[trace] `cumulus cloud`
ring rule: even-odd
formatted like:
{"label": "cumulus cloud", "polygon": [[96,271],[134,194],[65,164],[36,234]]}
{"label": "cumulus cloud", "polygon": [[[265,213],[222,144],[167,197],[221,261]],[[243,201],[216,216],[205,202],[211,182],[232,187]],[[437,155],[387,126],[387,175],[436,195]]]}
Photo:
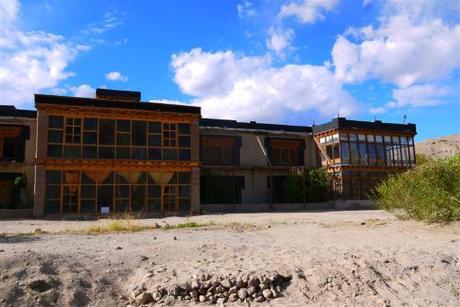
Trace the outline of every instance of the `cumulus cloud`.
{"label": "cumulus cloud", "polygon": [[94,98],[95,96],[96,90],[89,85],[87,84],[83,84],[77,87],[71,87],[70,90],[74,95],[75,97],[79,97]]}
{"label": "cumulus cloud", "polygon": [[392,17],[378,28],[366,27],[353,31],[355,36],[361,36],[361,40],[355,43],[344,36],[339,36],[332,50],[333,62],[336,68],[335,73],[338,79],[345,82],[354,83],[374,78],[393,83],[401,87],[406,87],[418,82],[435,80],[448,74],[456,68],[460,67],[460,25],[450,26],[443,23],[441,19],[435,19],[416,24],[406,15],[397,15]]}
{"label": "cumulus cloud", "polygon": [[294,36],[294,32],[292,29],[288,29],[284,31],[280,30],[276,30],[272,28],[269,32],[269,36],[266,43],[268,49],[273,51],[278,54],[280,54],[287,48],[291,46],[291,42]]}
{"label": "cumulus cloud", "polygon": [[193,105],[201,106],[203,115],[207,117],[229,118],[241,120],[250,120],[279,121],[284,119],[295,112],[299,114],[305,114],[313,112],[327,117],[339,113],[345,115],[355,112],[357,103],[342,87],[340,83],[329,70],[322,66],[304,65],[287,65],[280,67],[273,67],[268,57],[236,55],[232,51],[204,52],[200,49],[194,49],[189,52],[178,53],[172,56],[172,65],[175,75],[174,79],[184,94],[195,96],[192,100]]}
{"label": "cumulus cloud", "polygon": [[106,79],[112,81],[116,81],[127,82],[128,80],[128,78],[120,73],[121,72],[115,71],[110,72],[105,74]]}
{"label": "cumulus cloud", "polygon": [[53,88],[61,81],[73,75],[67,68],[68,64],[75,58],[78,53],[85,50],[85,46],[73,44],[67,41],[61,36],[39,31],[25,32],[20,30],[18,25],[19,3],[15,1],[8,1],[2,0],[0,4],[0,37],[0,104],[13,104],[21,107],[30,106],[33,101],[33,93]]}
{"label": "cumulus cloud", "polygon": [[384,113],[390,109],[407,107],[411,108],[416,107],[436,106],[447,102],[446,98],[448,98],[451,91],[449,87],[432,84],[424,84],[422,85],[415,85],[404,88],[397,88],[392,91],[393,100],[380,107],[371,109],[371,113]]}
{"label": "cumulus cloud", "polygon": [[300,2],[296,1],[282,5],[280,10],[278,14],[278,19],[283,19],[289,17],[295,17],[302,23],[308,24],[312,24],[319,20],[324,19],[327,12],[333,10],[337,4],[339,0],[304,0]]}

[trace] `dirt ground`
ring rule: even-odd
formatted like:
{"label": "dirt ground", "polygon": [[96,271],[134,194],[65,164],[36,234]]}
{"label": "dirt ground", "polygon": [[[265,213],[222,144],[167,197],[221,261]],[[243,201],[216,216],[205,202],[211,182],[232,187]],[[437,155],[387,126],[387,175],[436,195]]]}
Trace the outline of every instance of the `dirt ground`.
{"label": "dirt ground", "polygon": [[[132,289],[162,287],[191,279],[195,275],[204,273],[216,276],[236,276],[251,273],[277,272],[292,278],[280,297],[267,302],[249,304],[279,306],[404,306],[460,306],[460,223],[445,225],[430,225],[398,220],[383,211],[336,211],[327,212],[267,213],[211,215],[193,217],[187,220],[214,224],[203,228],[160,229],[131,233],[116,233],[97,235],[58,234],[24,235],[38,228],[47,232],[56,232],[71,229],[84,229],[91,225],[109,223],[109,220],[89,221],[40,221],[36,220],[0,221],[0,285],[0,306],[127,306]],[[186,218],[172,218],[135,220],[135,223],[149,225],[156,223],[172,225],[185,222]],[[179,306],[200,304],[187,301],[168,302]],[[247,306],[249,303],[225,303],[230,306]]]}

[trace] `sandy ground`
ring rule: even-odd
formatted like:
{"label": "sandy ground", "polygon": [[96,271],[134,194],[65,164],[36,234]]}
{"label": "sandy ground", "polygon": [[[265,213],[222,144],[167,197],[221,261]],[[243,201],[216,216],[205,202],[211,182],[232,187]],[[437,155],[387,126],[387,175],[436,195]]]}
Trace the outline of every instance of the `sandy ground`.
{"label": "sandy ground", "polygon": [[[344,211],[339,212],[307,212],[210,215],[194,217],[190,220],[205,222],[211,221],[216,225],[199,228],[163,230],[157,229],[143,232],[96,235],[47,234],[39,236],[16,235],[20,233],[32,232],[37,228],[50,232],[87,227],[96,223],[108,223],[108,220],[94,221],[0,221],[0,233],[6,233],[0,239],[0,306],[85,306],[128,306],[127,299],[134,288],[164,286],[187,280],[196,274],[206,273],[218,276],[245,274],[252,272],[276,272],[293,277],[281,296],[268,303],[251,303],[251,305],[294,306],[404,306],[460,306],[460,222],[447,225],[427,225],[414,222],[400,221],[381,211]],[[167,223],[172,224],[184,222],[184,218],[174,218],[135,220],[140,224]],[[175,301],[177,306],[196,304]]]}
{"label": "sandy ground", "polygon": [[435,138],[425,140],[421,142],[416,143],[416,153],[422,154],[436,158],[443,158],[454,155],[460,153],[460,133],[457,134]]}

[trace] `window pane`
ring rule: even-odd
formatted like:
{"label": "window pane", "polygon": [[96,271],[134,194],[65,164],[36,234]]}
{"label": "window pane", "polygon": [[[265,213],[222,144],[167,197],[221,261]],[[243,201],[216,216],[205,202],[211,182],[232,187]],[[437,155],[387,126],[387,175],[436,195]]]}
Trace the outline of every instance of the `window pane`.
{"label": "window pane", "polygon": [[46,184],[61,184],[61,171],[46,171]]}
{"label": "window pane", "polygon": [[179,124],[179,134],[188,134],[186,135],[190,134],[190,126],[189,124],[181,123],[183,124]]}
{"label": "window pane", "polygon": [[161,186],[159,185],[149,185],[148,188],[148,197],[151,198],[160,198],[161,194]]}
{"label": "window pane", "polygon": [[382,143],[383,141],[383,137],[379,135],[378,135],[374,138],[376,138],[376,142],[378,143]]}
{"label": "window pane", "polygon": [[190,185],[182,185],[180,186],[179,187],[179,197],[184,198],[189,198],[190,196]]}
{"label": "window pane", "polygon": [[147,148],[143,147],[133,147],[131,151],[131,158],[134,159],[139,160],[143,160],[147,159]]}
{"label": "window pane", "polygon": [[148,140],[149,142],[149,146],[154,147],[152,146],[158,147],[156,146],[161,146],[161,136],[159,135],[149,135]]}
{"label": "window pane", "polygon": [[161,133],[161,123],[159,122],[149,122],[148,124],[149,132],[152,133]]}
{"label": "window pane", "polygon": [[86,144],[97,144],[97,132],[85,132],[83,138],[83,143]]}
{"label": "window pane", "polygon": [[366,135],[362,134],[359,134],[358,136],[358,140],[361,141],[365,141],[366,139]]}
{"label": "window pane", "polygon": [[177,150],[175,149],[163,149],[163,159],[166,160],[177,160]]}
{"label": "window pane", "polygon": [[113,120],[109,120],[103,119],[105,120],[100,120],[99,133],[99,144],[107,145],[111,145],[115,144],[115,121]]}
{"label": "window pane", "polygon": [[61,116],[49,116],[49,128],[63,128],[63,117]]}
{"label": "window pane", "polygon": [[128,120],[117,120],[117,131],[122,132],[130,132],[130,121]]}
{"label": "window pane", "polygon": [[60,199],[61,191],[61,185],[48,185],[46,186],[45,199]]}
{"label": "window pane", "polygon": [[47,153],[48,157],[62,157],[62,146],[60,145],[48,145],[48,149]]}
{"label": "window pane", "polygon": [[349,148],[348,143],[341,143],[341,145],[342,163],[347,164],[349,163],[349,159],[350,157],[349,152]]}
{"label": "window pane", "polygon": [[116,152],[116,158],[119,159],[130,159],[130,151],[129,147],[117,147]]}
{"label": "window pane", "polygon": [[367,162],[368,156],[367,150],[366,148],[366,144],[362,143],[359,144],[360,156],[360,160],[362,165],[367,165],[368,161]]}
{"label": "window pane", "polygon": [[188,149],[180,149],[179,152],[179,160],[183,161],[190,160],[191,158],[190,150]]}
{"label": "window pane", "polygon": [[97,119],[91,118],[85,118],[84,121],[84,129],[87,130],[97,130]]}
{"label": "window pane", "polygon": [[84,199],[95,199],[96,197],[96,185],[81,185],[81,198]]}
{"label": "window pane", "polygon": [[159,149],[149,149],[149,159],[152,160],[161,160],[161,150]]}
{"label": "window pane", "polygon": [[69,158],[80,158],[81,156],[81,148],[78,144],[78,146],[71,145],[68,145],[64,146],[64,157]]}
{"label": "window pane", "polygon": [[190,136],[179,136],[179,147],[190,147]]}
{"label": "window pane", "polygon": [[352,164],[358,164],[359,162],[359,155],[358,144],[356,143],[350,143],[350,147],[351,153]]}
{"label": "window pane", "polygon": [[348,134],[344,133],[341,133],[340,136],[340,140],[345,141],[349,140],[348,139]]}
{"label": "window pane", "polygon": [[95,146],[84,146],[83,149],[83,158],[88,159],[93,159],[97,158],[97,147]]}
{"label": "window pane", "polygon": [[178,183],[181,184],[190,184],[191,180],[191,173],[189,172],[179,172],[178,175]]}
{"label": "window pane", "polygon": [[357,135],[355,134],[349,134],[349,137],[350,141],[356,141],[357,139]]}
{"label": "window pane", "polygon": [[80,208],[82,213],[95,213],[96,209],[95,202],[95,200],[81,200]]}
{"label": "window pane", "polygon": [[140,121],[132,121],[132,145],[137,146],[146,146],[147,144],[147,138],[146,140],[147,133],[147,129],[146,122]]}
{"label": "window pane", "polygon": [[116,185],[115,188],[115,198],[129,198],[129,185]]}
{"label": "window pane", "polygon": [[51,143],[62,143],[63,139],[63,134],[61,130],[49,130],[48,133],[48,142]]}
{"label": "window pane", "polygon": [[104,147],[100,146],[99,149],[99,158],[102,159],[113,159],[114,157],[114,147]]}
{"label": "window pane", "polygon": [[126,133],[120,134],[122,133],[118,133],[117,136],[117,145],[122,145],[129,146],[130,144],[130,135]]}

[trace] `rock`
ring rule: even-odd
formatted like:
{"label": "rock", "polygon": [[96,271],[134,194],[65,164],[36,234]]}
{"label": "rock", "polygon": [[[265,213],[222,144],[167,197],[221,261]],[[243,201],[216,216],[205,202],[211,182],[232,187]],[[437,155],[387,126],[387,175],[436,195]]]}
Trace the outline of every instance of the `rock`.
{"label": "rock", "polygon": [[167,305],[172,305],[176,302],[175,301],[174,297],[170,296],[167,296],[164,301],[164,304]]}
{"label": "rock", "polygon": [[198,296],[198,291],[197,290],[193,290],[188,294],[193,298],[197,298]]}
{"label": "rock", "polygon": [[198,280],[194,280],[193,282],[192,280],[191,287],[193,290],[196,290],[200,288],[200,284]]}
{"label": "rock", "polygon": [[122,247],[118,246],[117,245],[116,250],[122,250]]}
{"label": "rock", "polygon": [[147,256],[143,255],[142,255],[138,258],[140,258],[140,261],[144,261],[149,259]]}
{"label": "rock", "polygon": [[201,303],[206,302],[207,298],[205,297],[207,296],[201,295],[199,296],[199,300]]}
{"label": "rock", "polygon": [[276,289],[272,288],[269,290],[271,290],[273,298],[275,298],[279,297],[279,293]]}
{"label": "rock", "polygon": [[252,294],[256,293],[256,287],[252,286],[248,288],[248,294],[250,295],[254,295]]}
{"label": "rock", "polygon": [[239,277],[236,281],[236,285],[239,289],[240,288],[246,287],[246,285],[244,281],[240,278]]}
{"label": "rock", "polygon": [[259,287],[261,290],[264,290],[269,288],[269,284],[261,283],[260,282]]}
{"label": "rock", "polygon": [[217,300],[218,299],[214,296],[210,296],[209,298],[209,302],[212,304],[215,304]]}
{"label": "rock", "polygon": [[153,301],[153,297],[151,293],[145,292],[143,292],[137,297],[137,301],[142,305],[148,304],[152,302]]}
{"label": "rock", "polygon": [[259,296],[255,298],[255,301],[258,302],[264,302],[265,300],[266,299],[262,296]]}
{"label": "rock", "polygon": [[175,235],[173,239],[176,240],[177,240],[177,237]]}
{"label": "rock", "polygon": [[231,287],[231,284],[229,280],[227,279],[222,279],[224,280],[220,281],[220,285],[225,288],[228,289]]}
{"label": "rock", "polygon": [[270,278],[265,276],[262,278],[262,279],[261,283],[269,285],[271,282]]}
{"label": "rock", "polygon": [[9,277],[9,276],[5,274],[1,276],[1,279],[2,281],[8,279]]}
{"label": "rock", "polygon": [[227,299],[225,298],[220,298],[218,299],[217,300],[217,304],[223,304],[227,302]]}
{"label": "rock", "polygon": [[225,290],[226,289],[221,286],[217,286],[219,287],[216,287],[215,292],[218,293],[223,293]]}
{"label": "rock", "polygon": [[186,300],[191,300],[191,296],[189,295],[185,295],[184,298]]}
{"label": "rock", "polygon": [[249,278],[248,283],[249,286],[253,286],[255,287],[259,285],[260,283],[260,281],[258,277],[256,276],[251,276],[253,277]]}
{"label": "rock", "polygon": [[238,297],[243,300],[247,298],[248,294],[248,290],[246,288],[242,288],[238,290]]}
{"label": "rock", "polygon": [[230,288],[228,292],[231,294],[236,293],[238,292],[238,288],[235,286],[234,286]]}
{"label": "rock", "polygon": [[152,298],[156,301],[160,301],[162,297],[162,294],[160,292],[156,291],[155,291],[152,296],[154,297]]}
{"label": "rock", "polygon": [[270,289],[266,289],[262,291],[262,294],[265,299],[268,299],[272,298],[273,295],[271,290]]}
{"label": "rock", "polygon": [[235,293],[233,293],[229,295],[229,300],[230,302],[234,302],[237,301],[238,297],[239,296]]}

